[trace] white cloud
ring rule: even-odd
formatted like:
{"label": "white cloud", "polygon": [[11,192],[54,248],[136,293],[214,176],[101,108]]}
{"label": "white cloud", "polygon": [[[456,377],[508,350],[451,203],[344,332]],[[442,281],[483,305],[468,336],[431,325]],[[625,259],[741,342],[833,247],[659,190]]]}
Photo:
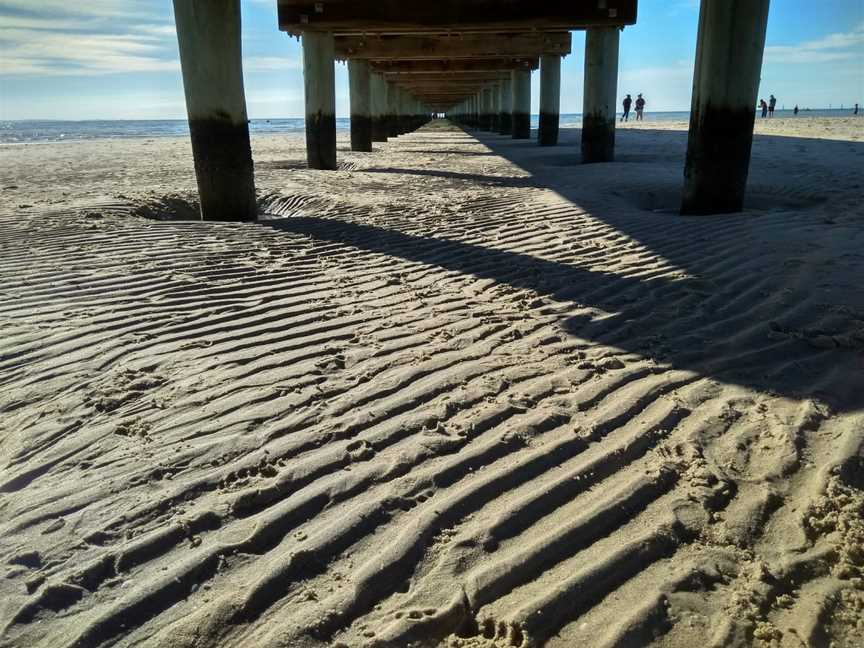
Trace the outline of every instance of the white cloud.
{"label": "white cloud", "polygon": [[178,69],[174,27],[165,14],[156,13],[157,5],[139,0],[80,0],[76,2],[65,0],[0,0],[0,76],[49,76],[94,75],[172,70]]}
{"label": "white cloud", "polygon": [[244,58],[243,63],[244,72],[257,71],[298,70],[302,68],[300,61],[294,58],[273,56],[249,56]]}
{"label": "white cloud", "polygon": [[765,47],[764,62],[769,63],[793,64],[800,63],[821,63],[855,59],[860,57],[860,49],[864,44],[864,22],[851,31],[843,33],[833,33],[819,39],[806,41],[793,45],[769,45]]}

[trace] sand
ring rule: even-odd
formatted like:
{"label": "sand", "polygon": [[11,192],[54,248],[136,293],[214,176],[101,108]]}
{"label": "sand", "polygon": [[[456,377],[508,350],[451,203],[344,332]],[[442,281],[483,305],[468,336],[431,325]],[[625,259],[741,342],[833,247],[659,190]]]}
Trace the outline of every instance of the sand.
{"label": "sand", "polygon": [[184,138],[3,146],[0,180],[0,630],[2,647],[141,646],[200,647],[434,646],[484,648],[511,646],[858,646],[864,634],[864,217],[861,210],[864,120],[799,119],[757,125],[746,212],[739,215],[691,218],[677,216],[687,124],[629,124],[619,130],[617,163],[578,166],[578,131],[566,129],[556,149],[443,127],[426,128],[365,153],[351,153],[341,136],[339,172],[305,170],[301,138],[263,135],[253,141],[263,220],[250,225],[195,222],[190,148]]}

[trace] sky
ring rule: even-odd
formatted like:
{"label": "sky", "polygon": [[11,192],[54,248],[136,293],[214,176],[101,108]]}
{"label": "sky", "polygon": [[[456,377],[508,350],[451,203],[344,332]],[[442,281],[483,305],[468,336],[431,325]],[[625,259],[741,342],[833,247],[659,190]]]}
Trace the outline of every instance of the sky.
{"label": "sky", "polygon": [[[0,0],[0,119],[163,119],[186,118],[172,4],[168,0]],[[759,96],[777,95],[779,106],[824,107],[864,103],[864,0],[772,0]],[[644,92],[650,111],[689,110],[698,18],[699,0],[640,0],[638,24],[623,31],[620,43],[619,96]],[[301,117],[304,112],[300,43],[277,29],[276,0],[241,0],[244,73],[249,118]],[[584,32],[572,33],[572,54],[564,59],[562,71],[561,113],[581,113],[584,52]],[[337,116],[348,116],[348,82],[346,65],[336,64]],[[539,74],[533,74],[532,112],[537,113]]]}

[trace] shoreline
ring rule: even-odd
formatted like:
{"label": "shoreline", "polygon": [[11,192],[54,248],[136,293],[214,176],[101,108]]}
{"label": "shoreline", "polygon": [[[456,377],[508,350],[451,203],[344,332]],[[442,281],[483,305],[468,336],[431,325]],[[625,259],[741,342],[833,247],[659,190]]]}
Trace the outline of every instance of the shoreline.
{"label": "shoreline", "polygon": [[[852,133],[853,141],[857,141],[864,137],[864,114],[857,116],[782,116],[769,119],[761,119],[757,114],[754,131],[757,135],[769,128],[768,124],[780,123],[779,128],[784,131],[797,133],[798,129],[792,127],[796,124],[815,125],[842,124],[844,136]],[[15,142],[0,142],[0,148],[33,144],[63,144],[69,142],[78,143],[90,141],[156,139],[189,137],[188,133],[152,134],[97,137],[68,138]],[[649,112],[645,121],[637,122],[633,118],[628,122],[621,122],[619,112],[616,129],[648,128],[653,125],[660,130],[686,130],[689,126],[687,119],[653,118]],[[254,138],[273,135],[304,135],[305,131],[301,126],[291,131],[271,131],[250,129],[250,136]],[[571,120],[566,118],[580,116],[580,113],[565,113],[560,115],[562,124],[561,128],[578,128],[579,120]],[[343,123],[350,119],[346,117],[337,119],[337,133],[350,133],[350,128]],[[167,121],[186,124],[186,120],[140,120],[156,124]],[[138,120],[115,120],[118,124],[131,123],[142,123]],[[536,131],[537,115],[532,115],[532,131]],[[100,120],[83,120],[69,123],[100,123]],[[858,129],[851,128],[860,118],[861,122]],[[302,120],[302,118],[283,118],[287,120]],[[48,123],[68,123],[61,120]],[[20,124],[29,120],[18,120]],[[252,120],[259,122],[266,120]],[[676,114],[672,112],[664,114]]]}

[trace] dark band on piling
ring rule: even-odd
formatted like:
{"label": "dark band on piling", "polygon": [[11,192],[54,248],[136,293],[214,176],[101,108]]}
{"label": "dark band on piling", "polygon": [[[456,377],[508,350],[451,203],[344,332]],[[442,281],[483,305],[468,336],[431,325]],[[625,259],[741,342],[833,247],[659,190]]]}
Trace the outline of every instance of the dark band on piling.
{"label": "dark band on piling", "polygon": [[685,188],[682,201],[681,214],[696,215],[737,212],[742,210],[749,168],[756,108],[735,110],[710,107],[696,110],[691,117],[688,148],[685,166]]}
{"label": "dark band on piling", "polygon": [[526,139],[530,138],[530,115],[526,113],[514,112],[512,115],[512,135],[514,139]]}
{"label": "dark band on piling", "polygon": [[541,112],[539,119],[539,129],[538,140],[540,146],[552,146],[557,145],[559,132],[559,114],[555,113],[547,113]]}
{"label": "dark band on piling", "polygon": [[235,124],[226,119],[209,118],[205,119],[189,119],[189,125],[202,213],[208,220],[223,221],[256,221],[256,204],[253,166],[248,123]]}
{"label": "dark band on piling", "polygon": [[615,140],[615,123],[614,118],[610,121],[606,116],[594,114],[588,114],[583,117],[583,124],[581,138],[582,163],[614,162]]}
{"label": "dark band on piling", "polygon": [[512,120],[510,112],[502,112],[499,116],[499,133],[505,135],[510,135],[512,132]]}
{"label": "dark band on piling", "polygon": [[337,169],[336,154],[336,124],[335,115],[328,115],[319,112],[313,115],[306,115],[306,132],[308,159],[309,168],[327,170],[333,170]]}
{"label": "dark band on piling", "polygon": [[351,145],[352,151],[367,152],[372,152],[373,131],[372,126],[372,120],[369,116],[356,115],[352,115],[351,120]]}

